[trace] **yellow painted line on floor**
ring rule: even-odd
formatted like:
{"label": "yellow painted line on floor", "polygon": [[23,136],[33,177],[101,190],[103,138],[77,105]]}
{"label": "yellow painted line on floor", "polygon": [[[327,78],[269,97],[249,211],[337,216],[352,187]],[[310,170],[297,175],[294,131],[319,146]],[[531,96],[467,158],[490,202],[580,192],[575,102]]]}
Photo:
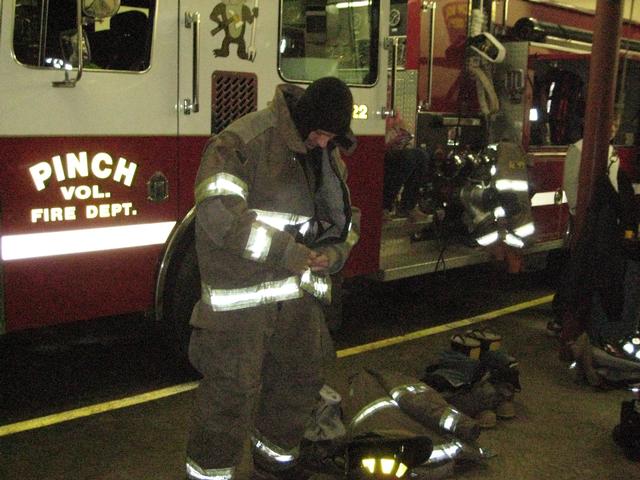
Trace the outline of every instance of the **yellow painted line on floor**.
{"label": "yellow painted line on floor", "polygon": [[0,427],[0,437],[9,435],[29,430],[37,429],[64,422],[109,411],[128,407],[156,400],[195,389],[199,382],[191,382],[184,384],[178,385],[142,394],[97,404],[51,415],[7,425]]}
{"label": "yellow painted line on floor", "polygon": [[551,302],[553,298],[553,294],[543,297],[472,317],[433,327],[403,335],[389,338],[354,347],[341,350],[337,352],[338,358],[342,358],[363,353],[369,351],[379,349],[433,335],[464,327],[485,321],[530,308]]}
{"label": "yellow painted line on floor", "polygon": [[[192,390],[197,387],[198,382],[190,382],[142,394],[80,408],[16,423],[0,426],[0,437],[45,427],[60,423],[109,411],[128,407],[156,400]],[[465,319],[391,338],[337,351],[338,358],[343,358],[387,347],[471,325],[523,310],[551,302],[554,295],[549,295],[540,298]]]}

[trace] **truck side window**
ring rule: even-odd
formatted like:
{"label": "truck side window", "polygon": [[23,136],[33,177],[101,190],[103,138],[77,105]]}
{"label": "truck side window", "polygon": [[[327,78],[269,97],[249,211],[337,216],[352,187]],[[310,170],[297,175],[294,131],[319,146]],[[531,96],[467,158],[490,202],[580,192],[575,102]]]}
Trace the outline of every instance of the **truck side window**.
{"label": "truck side window", "polygon": [[[589,71],[589,59],[582,57],[572,58],[566,54],[561,58],[548,59],[540,58],[533,61],[533,96],[531,109],[529,113],[530,129],[530,146],[562,146],[571,144],[582,138],[586,111],[587,94]],[[619,128],[613,143],[620,145],[635,146],[639,120],[639,114],[636,107],[640,99],[640,62],[633,58],[625,60],[621,54],[617,79],[616,102],[624,105]]]}
{"label": "truck side window", "polygon": [[[119,10],[113,17],[95,21],[85,18],[83,57],[85,69],[110,70],[139,72],[149,68],[154,17],[156,0],[122,0]],[[77,66],[76,0],[16,0],[13,45],[16,60],[24,65],[47,68],[68,68]]]}
{"label": "truck side window", "polygon": [[548,62],[542,61],[536,62],[534,79],[532,112],[530,112],[531,132],[531,145],[546,146],[559,146],[571,144],[582,138],[583,133],[588,73],[588,64],[586,60],[562,61]]}
{"label": "truck side window", "polygon": [[377,66],[379,37],[378,24],[380,5],[379,0],[365,1],[347,1],[325,0],[310,2],[302,0],[280,0],[281,26],[279,44],[279,72],[286,81],[312,81],[323,76],[330,75],[335,76],[352,85],[373,85],[377,79]]}

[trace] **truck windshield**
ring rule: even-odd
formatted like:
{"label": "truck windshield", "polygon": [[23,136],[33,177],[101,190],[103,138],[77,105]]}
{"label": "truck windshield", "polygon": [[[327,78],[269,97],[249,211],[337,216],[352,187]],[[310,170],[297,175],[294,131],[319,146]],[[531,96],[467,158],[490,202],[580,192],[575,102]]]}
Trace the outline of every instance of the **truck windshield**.
{"label": "truck windshield", "polygon": [[309,2],[304,0],[281,0],[281,26],[279,42],[279,71],[284,80],[307,82],[328,75],[335,76],[352,85],[372,85],[377,81],[378,38],[379,34],[378,27],[380,0],[355,0],[351,1],[331,0]]}
{"label": "truck windshield", "polygon": [[[16,0],[13,43],[14,53],[17,61],[25,65],[46,68],[71,68],[77,65],[76,0]],[[94,69],[129,71],[142,71],[148,69],[150,64],[151,41],[156,0],[122,0],[120,8],[113,17],[95,21],[85,21],[83,57],[85,68]]]}

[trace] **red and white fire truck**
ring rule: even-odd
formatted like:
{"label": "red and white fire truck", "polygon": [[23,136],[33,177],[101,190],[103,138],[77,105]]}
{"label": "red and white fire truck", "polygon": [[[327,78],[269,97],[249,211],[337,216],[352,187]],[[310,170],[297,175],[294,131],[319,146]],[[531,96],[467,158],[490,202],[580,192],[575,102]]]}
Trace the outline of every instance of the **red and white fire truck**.
{"label": "red and white fire truck", "polygon": [[[352,127],[359,141],[355,154],[346,158],[353,203],[363,211],[361,237],[344,272],[346,276],[370,276],[386,281],[490,260],[499,252],[515,250],[525,255],[561,247],[567,216],[561,189],[562,160],[567,145],[578,138],[583,117],[593,13],[540,1],[420,0],[178,0],[1,0],[0,43],[2,110],[0,125],[1,292],[3,300],[0,330],[6,332],[139,311],[153,312],[158,319],[184,332],[192,304],[200,289],[193,243],[193,184],[204,142],[242,114],[265,107],[279,82],[306,84],[326,74],[340,77],[351,86],[354,99]],[[421,190],[422,219],[382,218],[386,118],[401,115],[412,136],[411,146],[428,151],[432,169]],[[628,169],[633,167],[640,100],[638,64],[633,53],[638,30],[627,25],[625,53],[626,109],[618,138]]]}

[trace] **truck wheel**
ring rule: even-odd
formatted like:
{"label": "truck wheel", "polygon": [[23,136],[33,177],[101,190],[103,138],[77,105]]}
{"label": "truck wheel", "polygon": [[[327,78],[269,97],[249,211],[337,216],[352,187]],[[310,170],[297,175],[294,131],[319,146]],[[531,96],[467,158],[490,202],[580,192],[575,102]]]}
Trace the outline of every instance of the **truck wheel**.
{"label": "truck wheel", "polygon": [[201,295],[200,276],[198,268],[195,244],[191,235],[190,240],[183,243],[172,259],[167,275],[167,279],[163,297],[163,310],[162,319],[168,336],[176,352],[180,357],[187,358],[188,347],[191,330],[189,323],[193,307]]}

